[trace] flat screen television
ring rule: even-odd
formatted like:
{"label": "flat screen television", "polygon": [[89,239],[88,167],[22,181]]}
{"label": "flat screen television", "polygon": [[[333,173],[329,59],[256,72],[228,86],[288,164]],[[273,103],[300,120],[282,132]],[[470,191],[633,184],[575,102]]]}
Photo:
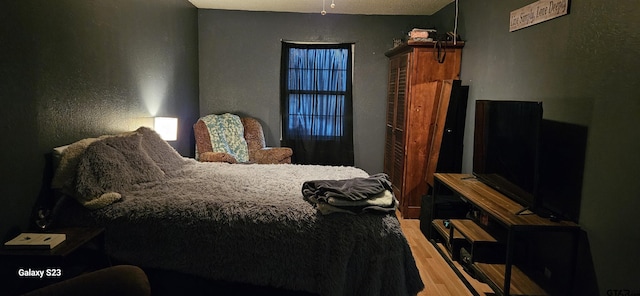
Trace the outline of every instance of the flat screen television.
{"label": "flat screen television", "polygon": [[529,210],[541,216],[578,222],[583,180],[584,163],[588,130],[586,126],[543,119],[542,102],[524,101],[501,101],[479,100],[476,103],[474,140],[473,173],[479,180],[495,189],[522,205],[522,210]]}
{"label": "flat screen television", "polygon": [[537,197],[540,156],[540,134],[542,123],[543,108],[541,102],[523,101],[501,101],[477,100],[476,104],[474,137],[473,174],[482,182],[494,188],[513,200],[522,205],[522,210],[528,210],[535,212],[540,208],[541,204]]}

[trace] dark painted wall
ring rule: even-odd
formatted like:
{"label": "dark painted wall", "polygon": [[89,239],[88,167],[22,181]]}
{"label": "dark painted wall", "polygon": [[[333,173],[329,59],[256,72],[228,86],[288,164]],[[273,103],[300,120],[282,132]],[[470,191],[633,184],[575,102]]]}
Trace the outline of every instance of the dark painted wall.
{"label": "dark painted wall", "polygon": [[[606,1],[591,0],[571,1],[570,14],[565,16],[514,32],[509,32],[509,13],[534,1],[491,1],[460,0],[459,32],[467,42],[463,51],[461,77],[464,84],[470,85],[470,100],[465,137],[465,171],[471,172],[472,143],[473,101],[480,99],[542,100],[546,119],[585,125],[589,128],[580,221],[580,225],[585,232],[590,256],[583,258],[579,265],[583,273],[590,265],[595,271],[595,280],[581,278],[576,286],[591,294],[616,295],[612,290],[628,290],[627,295],[640,293],[640,231],[635,230],[640,206],[640,183],[638,177],[640,170],[640,133],[636,130],[640,124],[640,81],[635,77],[640,71],[640,9],[634,1],[618,1],[614,5]],[[434,16],[434,21],[443,31],[453,30],[455,5],[451,4]],[[596,292],[589,289],[596,284]]]}
{"label": "dark painted wall", "polygon": [[30,225],[30,214],[36,201],[47,194],[50,165],[48,161],[48,154],[54,147],[68,144],[83,138],[131,130],[131,119],[155,115],[179,117],[180,125],[179,140],[171,144],[184,156],[193,156],[193,142],[191,124],[198,118],[197,10],[187,0],[89,1],[76,0],[42,1],[1,1],[0,9],[0,133],[2,137],[0,177],[0,237],[4,238]]}
{"label": "dark painted wall", "polygon": [[[237,112],[257,117],[265,124],[268,144],[277,145],[279,136],[278,86],[280,39],[296,40],[356,42],[354,95],[356,164],[372,173],[382,170],[387,60],[383,53],[391,46],[391,40],[413,27],[429,27],[435,23],[442,32],[453,29],[453,5],[431,17],[351,16],[247,12],[197,11],[186,1],[173,0],[115,1],[94,1],[66,0],[53,2],[25,0],[0,2],[0,132],[2,137],[0,178],[0,237],[27,226],[30,211],[48,178],[46,156],[52,147],[67,144],[81,138],[128,130],[130,118],[150,115],[154,98],[164,99],[157,115],[179,116],[181,120],[180,140],[173,145],[184,155],[193,155],[191,125],[199,115],[222,112]],[[640,134],[635,130],[640,124],[640,93],[635,75],[640,67],[639,43],[640,11],[632,1],[610,3],[596,0],[573,1],[569,15],[512,33],[508,32],[508,13],[533,1],[477,1],[461,0],[459,29],[467,43],[463,51],[462,80],[470,86],[470,99],[507,99],[544,100],[546,118],[587,125],[589,130],[580,224],[587,235],[591,261],[596,274],[595,282],[582,282],[577,285],[597,285],[601,296],[613,289],[626,289],[639,294],[640,234],[634,227],[640,200],[640,184],[637,179],[640,163]],[[471,170],[472,112],[467,112],[465,170]],[[198,67],[200,83],[200,96],[198,92]]]}
{"label": "dark painted wall", "polygon": [[199,10],[200,77],[200,114],[204,115],[214,113],[231,112],[257,117],[264,125],[267,145],[278,146],[280,137],[279,82],[281,40],[304,41],[355,42],[354,89],[354,131],[355,165],[371,173],[381,172],[383,164],[385,106],[388,74],[388,60],[384,53],[393,46],[393,38],[398,38],[414,27],[430,26],[428,16],[374,16],[306,14]]}

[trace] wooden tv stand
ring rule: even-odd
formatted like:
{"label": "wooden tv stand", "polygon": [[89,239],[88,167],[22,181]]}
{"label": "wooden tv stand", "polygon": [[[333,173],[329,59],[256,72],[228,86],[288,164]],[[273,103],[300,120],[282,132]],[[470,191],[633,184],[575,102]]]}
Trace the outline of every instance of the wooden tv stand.
{"label": "wooden tv stand", "polygon": [[[579,232],[579,225],[569,221],[554,221],[529,212],[518,214],[522,210],[522,206],[468,174],[453,174],[435,173],[434,178],[433,205],[435,205],[443,185],[460,198],[469,209],[468,219],[449,219],[445,217],[432,217],[431,225],[435,230],[429,238],[454,270],[475,295],[480,295],[474,289],[458,266],[462,266],[481,281],[487,283],[497,295],[546,295],[550,294],[531,278],[514,261],[516,238],[534,232],[566,232],[572,236],[572,245],[571,264],[570,274],[575,277],[575,265]],[[563,294],[570,294],[572,280],[567,282],[566,287],[559,287]],[[461,264],[453,264],[454,260]]]}

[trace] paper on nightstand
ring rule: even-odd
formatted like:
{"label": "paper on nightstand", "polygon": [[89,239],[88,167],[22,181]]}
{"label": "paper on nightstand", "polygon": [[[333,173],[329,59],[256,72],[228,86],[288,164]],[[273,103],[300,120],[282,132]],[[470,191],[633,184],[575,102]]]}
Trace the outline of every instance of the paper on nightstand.
{"label": "paper on nightstand", "polygon": [[58,245],[66,240],[66,234],[42,233],[22,233],[11,240],[4,243],[5,248],[20,249],[52,249]]}

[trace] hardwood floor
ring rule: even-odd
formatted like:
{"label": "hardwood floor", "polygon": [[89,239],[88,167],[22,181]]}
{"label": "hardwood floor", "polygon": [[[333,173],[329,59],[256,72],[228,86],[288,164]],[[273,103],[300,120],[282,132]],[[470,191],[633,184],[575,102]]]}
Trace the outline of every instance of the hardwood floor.
{"label": "hardwood floor", "polygon": [[[420,223],[418,219],[405,219],[401,218],[401,214],[397,212],[401,225],[402,229],[408,241],[423,281],[425,285],[425,289],[418,294],[419,296],[430,295],[428,296],[463,295],[473,295],[465,285],[438,252],[434,245],[427,240],[420,230]],[[486,284],[480,283],[470,278],[468,279],[481,295],[493,292]]]}

